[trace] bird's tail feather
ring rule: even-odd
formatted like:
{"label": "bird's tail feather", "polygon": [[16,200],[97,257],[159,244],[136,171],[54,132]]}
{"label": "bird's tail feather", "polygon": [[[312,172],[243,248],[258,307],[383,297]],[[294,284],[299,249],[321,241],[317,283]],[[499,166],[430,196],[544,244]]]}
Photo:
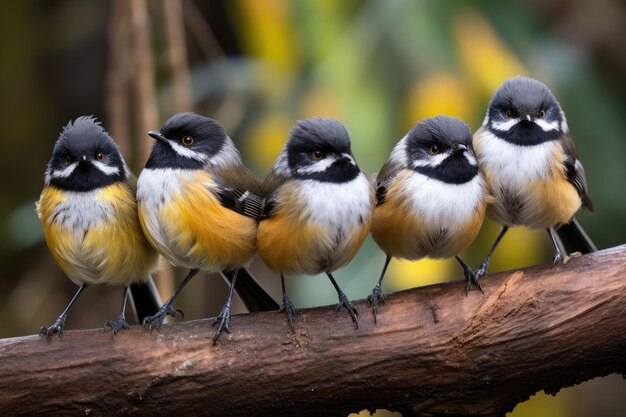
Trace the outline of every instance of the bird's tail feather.
{"label": "bird's tail feather", "polygon": [[560,246],[565,250],[565,253],[569,254],[575,252],[579,252],[583,254],[598,251],[597,247],[575,218],[573,218],[570,222],[559,227],[556,231]]}
{"label": "bird's tail feather", "polygon": [[141,324],[146,317],[154,315],[157,313],[162,303],[152,277],[147,280],[148,281],[131,284],[130,288],[131,298],[130,296],[132,306],[139,323]]}

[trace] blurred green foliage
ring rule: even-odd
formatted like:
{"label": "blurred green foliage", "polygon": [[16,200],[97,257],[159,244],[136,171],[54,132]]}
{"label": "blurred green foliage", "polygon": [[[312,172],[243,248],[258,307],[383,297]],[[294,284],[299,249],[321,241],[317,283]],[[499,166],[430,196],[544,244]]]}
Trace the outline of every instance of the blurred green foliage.
{"label": "blurred green foliage", "polygon": [[[560,100],[584,163],[596,214],[580,213],[577,217],[602,249],[626,242],[626,194],[622,183],[626,178],[626,123],[625,4],[616,0],[589,2],[565,0],[501,2],[425,1],[240,0],[213,2],[183,2],[185,14],[195,13],[206,26],[186,20],[189,63],[196,111],[218,119],[239,145],[248,164],[262,177],[268,172],[293,123],[300,118],[323,114],[343,121],[351,135],[355,155],[366,174],[377,172],[392,148],[417,119],[442,113],[460,117],[474,130],[480,126],[492,91],[507,77],[525,74],[544,81]],[[42,186],[45,165],[60,129],[70,118],[92,113],[107,123],[103,110],[111,2],[69,0],[49,2],[30,0],[4,4],[0,20],[0,89],[2,93],[0,175],[2,181],[0,259],[4,277],[0,282],[0,336],[31,334],[58,314],[72,291],[72,285],[64,279],[45,248],[33,205]],[[551,260],[546,233],[517,229],[507,235],[492,261],[493,272]],[[463,277],[453,261],[394,262],[384,288],[390,291]],[[370,292],[385,258],[369,238],[352,264],[335,275],[350,298],[363,298]],[[78,305],[67,327],[96,327],[116,313],[118,296],[114,289],[92,289]],[[161,120],[171,116],[170,89],[163,42],[161,1],[148,1],[152,27]],[[331,286],[322,278],[289,279],[290,294],[298,307],[334,303],[336,298]],[[220,300],[225,290],[221,283],[196,282],[196,291],[188,290],[180,302],[190,318],[216,314],[219,304],[207,306],[206,292]],[[558,401],[538,395],[511,414],[517,416],[574,416],[572,395],[564,393]],[[487,221],[477,241],[463,254],[467,262],[477,267],[496,234],[499,226]],[[257,271],[278,296],[277,279],[259,266]],[[624,404],[618,405],[593,415],[609,415]],[[132,141],[148,140],[138,134]],[[380,317],[384,326],[384,305]]]}

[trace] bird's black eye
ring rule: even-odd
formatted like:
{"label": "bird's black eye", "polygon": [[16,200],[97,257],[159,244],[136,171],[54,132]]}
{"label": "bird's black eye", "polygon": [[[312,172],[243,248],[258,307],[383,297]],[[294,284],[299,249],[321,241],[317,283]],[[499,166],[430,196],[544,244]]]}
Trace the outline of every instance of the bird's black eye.
{"label": "bird's black eye", "polygon": [[544,118],[546,116],[546,112],[543,110],[541,110],[539,114],[540,119],[541,118]]}
{"label": "bird's black eye", "polygon": [[193,138],[191,136],[187,135],[185,136],[183,136],[181,140],[182,144],[189,146],[193,144],[194,142]]}
{"label": "bird's black eye", "polygon": [[72,160],[70,156],[66,155],[63,160],[64,160],[65,164],[67,165],[71,164]]}
{"label": "bird's black eye", "polygon": [[505,113],[505,116],[508,118],[512,118],[513,116],[513,112],[511,110],[507,110]]}
{"label": "bird's black eye", "polygon": [[435,145],[431,145],[429,148],[429,152],[433,155],[439,154],[440,150],[439,146]]}
{"label": "bird's black eye", "polygon": [[318,161],[322,159],[323,159],[324,155],[325,154],[321,151],[318,150],[313,152],[312,151],[311,155],[313,159]]}
{"label": "bird's black eye", "polygon": [[102,152],[98,152],[96,155],[96,159],[99,161],[104,161],[105,157],[103,153]]}

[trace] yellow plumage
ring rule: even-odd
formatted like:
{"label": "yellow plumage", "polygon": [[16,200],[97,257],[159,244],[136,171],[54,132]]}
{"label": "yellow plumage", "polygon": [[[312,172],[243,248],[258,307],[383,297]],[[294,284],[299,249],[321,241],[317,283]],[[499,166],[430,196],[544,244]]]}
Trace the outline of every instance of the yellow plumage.
{"label": "yellow plumage", "polygon": [[[531,178],[518,190],[511,189],[511,185],[504,182],[487,167],[483,166],[484,174],[491,193],[495,198],[494,203],[489,205],[487,212],[488,217],[499,223],[510,226],[521,225],[537,229],[542,229],[568,223],[580,208],[582,203],[581,199],[574,185],[567,180],[564,165],[565,155],[561,149],[557,147],[549,158],[551,162],[546,176],[537,178]],[[479,159],[481,146],[477,146]]]}
{"label": "yellow plumage", "polygon": [[144,237],[138,219],[134,191],[131,183],[117,183],[85,194],[83,198],[87,200],[87,208],[76,216],[87,215],[86,210],[98,211],[102,207],[107,207],[100,221],[95,220],[87,226],[71,221],[63,221],[63,210],[71,210],[71,196],[65,192],[50,186],[44,188],[37,206],[37,212],[43,224],[45,239],[51,253],[68,277],[78,285],[85,283],[126,284],[132,282],[146,280],[156,266],[157,256]]}
{"label": "yellow plumage", "polygon": [[330,230],[329,226],[312,221],[306,210],[305,203],[300,199],[297,188],[293,186],[284,186],[279,190],[276,200],[281,202],[275,213],[271,217],[260,222],[258,233],[258,252],[268,266],[273,270],[288,274],[316,274],[322,272],[332,272],[348,264],[355,255],[366,237],[369,230],[370,218],[364,218],[362,223],[352,229],[338,241],[334,230]]}
{"label": "yellow plumage", "polygon": [[383,251],[389,256],[405,259],[414,260],[424,257],[439,259],[451,257],[458,254],[467,248],[475,239],[481,227],[485,215],[486,205],[483,201],[476,208],[471,218],[465,221],[460,225],[451,225],[429,222],[419,216],[418,212],[411,207],[411,200],[404,189],[404,182],[409,174],[408,171],[402,171],[391,183],[388,188],[385,201],[376,207],[374,211],[371,228],[372,237]]}
{"label": "yellow plumage", "polygon": [[[255,220],[224,207],[210,190],[217,186],[208,172],[199,170],[185,180],[181,180],[180,189],[174,193],[170,200],[165,202],[158,213],[151,213],[152,208],[140,202],[139,206],[141,223],[152,245],[166,255],[173,263],[182,266],[216,272],[232,266],[238,267],[249,262],[256,252],[256,238],[257,226]],[[146,218],[156,215],[159,230],[153,230]]]}

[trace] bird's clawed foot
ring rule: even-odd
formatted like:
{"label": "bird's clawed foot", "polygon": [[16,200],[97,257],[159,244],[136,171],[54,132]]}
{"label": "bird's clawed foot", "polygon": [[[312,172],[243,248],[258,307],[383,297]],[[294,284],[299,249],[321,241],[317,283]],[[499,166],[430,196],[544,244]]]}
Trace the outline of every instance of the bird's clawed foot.
{"label": "bird's clawed foot", "polygon": [[163,305],[155,315],[144,318],[143,325],[149,330],[158,330],[162,326],[165,319],[168,315],[174,317],[179,313],[183,318],[185,313],[180,309],[175,309],[168,305]]}
{"label": "bird's clawed foot", "polygon": [[295,308],[293,304],[286,293],[283,296],[283,302],[279,312],[283,312],[287,314],[288,323],[290,327],[292,332],[295,332],[295,328],[294,324],[295,320]]}
{"label": "bird's clawed foot", "polygon": [[553,265],[559,264],[563,262],[564,260],[564,259],[560,250],[556,250],[554,256],[553,261]]}
{"label": "bird's clawed foot", "polygon": [[471,289],[472,284],[475,286],[484,294],[484,289],[479,281],[479,277],[478,273],[483,266],[480,267],[476,274],[468,267],[464,267],[464,273],[466,281],[466,296]]}
{"label": "bird's clawed foot", "polygon": [[354,306],[343,292],[341,292],[338,297],[339,298],[339,302],[336,309],[338,312],[342,307],[346,309],[350,315],[353,322],[358,330],[358,309]]}
{"label": "bird's clawed foot", "polygon": [[381,286],[379,282],[373,289],[372,293],[368,296],[368,300],[371,306],[372,310],[372,314],[374,315],[374,320],[377,324],[377,307],[380,302],[384,303],[385,299],[382,293]]}
{"label": "bird's clawed foot", "polygon": [[231,304],[229,300],[223,307],[220,313],[213,321],[212,325],[217,327],[216,333],[213,339],[213,344],[215,345],[221,335],[223,331],[230,333],[229,329],[229,325],[231,316]]}
{"label": "bird's clawed foot", "polygon": [[481,265],[476,271],[474,274],[474,275],[476,279],[477,280],[486,275],[489,265],[489,260],[485,260]]}
{"label": "bird's clawed foot", "polygon": [[61,338],[64,330],[65,322],[65,317],[59,317],[51,326],[47,327],[41,326],[39,333],[40,336],[46,336],[47,340],[50,340],[53,334],[58,334],[59,338]]}
{"label": "bird's clawed foot", "polygon": [[125,319],[124,315],[120,315],[115,321],[107,320],[104,325],[104,332],[111,332],[111,337],[115,336],[120,330],[125,329],[129,329],[129,325]]}

